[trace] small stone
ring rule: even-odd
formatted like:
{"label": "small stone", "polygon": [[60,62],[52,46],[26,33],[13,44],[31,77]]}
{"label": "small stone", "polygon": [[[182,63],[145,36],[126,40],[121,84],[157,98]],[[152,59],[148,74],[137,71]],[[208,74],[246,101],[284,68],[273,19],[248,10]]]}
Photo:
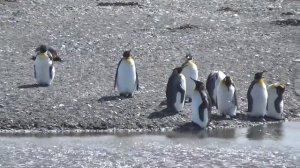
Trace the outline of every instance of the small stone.
{"label": "small stone", "polygon": [[64,107],[64,104],[59,104],[59,107]]}
{"label": "small stone", "polygon": [[292,60],[295,62],[300,62],[300,58],[296,59]]}
{"label": "small stone", "polygon": [[0,104],[0,108],[4,108],[4,105]]}

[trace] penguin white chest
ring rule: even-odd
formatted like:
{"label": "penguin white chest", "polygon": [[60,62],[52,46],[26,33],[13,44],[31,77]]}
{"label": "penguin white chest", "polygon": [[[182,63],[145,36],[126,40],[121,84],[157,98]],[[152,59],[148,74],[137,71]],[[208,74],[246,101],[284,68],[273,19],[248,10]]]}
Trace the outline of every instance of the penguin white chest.
{"label": "penguin white chest", "polygon": [[117,86],[119,93],[133,93],[136,87],[136,72],[135,65],[134,63],[130,64],[126,62],[123,60],[120,64],[118,69],[117,82]]}
{"label": "penguin white chest", "polygon": [[252,98],[253,103],[252,104],[252,111],[250,113],[251,116],[264,116],[266,113],[267,103],[268,93],[265,85],[261,86],[259,84],[255,84],[252,89],[250,93],[250,94]]}
{"label": "penguin white chest", "polygon": [[199,109],[201,108],[199,108],[203,102],[202,98],[201,97],[199,92],[197,91],[195,91],[193,92],[192,101],[193,99],[192,104],[192,121],[198,125],[202,128],[205,128],[208,124],[209,120],[208,115],[208,111],[207,107],[205,108],[203,112],[205,114],[202,114],[204,118],[203,117],[203,122],[200,118],[200,114]]}
{"label": "penguin white chest", "polygon": [[196,66],[187,66],[183,68],[182,73],[185,76],[186,80],[186,96],[187,98],[191,98],[193,95],[195,84],[193,80],[192,82],[192,79],[190,78],[192,78],[196,80],[198,79],[198,71]]}
{"label": "penguin white chest", "polygon": [[53,65],[52,66],[52,61],[49,59],[39,59],[38,56],[34,62],[34,66],[35,76],[37,83],[42,84],[50,85],[53,79],[54,79],[55,73],[55,69]]}
{"label": "penguin white chest", "polygon": [[[277,119],[283,119],[283,100],[279,101],[281,102],[276,102],[276,101],[278,98],[277,90],[276,89],[272,87],[268,87],[268,96],[267,111],[266,115],[269,117]],[[277,110],[276,110],[276,106],[278,106],[279,113]]]}
{"label": "penguin white chest", "polygon": [[218,95],[217,91],[218,93],[218,88],[220,84],[220,83],[226,76],[223,72],[219,71],[215,73],[217,73],[217,79],[215,81],[215,87],[213,91],[213,98],[216,103],[217,103],[217,93]]}
{"label": "penguin white chest", "polygon": [[232,116],[236,115],[237,107],[235,100],[235,94],[234,96],[235,90],[234,86],[230,85],[229,87],[223,86],[221,83],[217,89],[217,99],[218,109],[219,113]]}

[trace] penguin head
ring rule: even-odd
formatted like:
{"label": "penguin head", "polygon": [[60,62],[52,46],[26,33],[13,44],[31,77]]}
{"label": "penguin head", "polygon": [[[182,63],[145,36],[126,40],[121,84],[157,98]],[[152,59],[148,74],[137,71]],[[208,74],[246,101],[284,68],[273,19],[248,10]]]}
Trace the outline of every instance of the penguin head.
{"label": "penguin head", "polygon": [[196,80],[190,77],[195,83],[196,87],[195,85],[195,90],[202,91],[200,90],[205,90],[205,86],[203,82]]}
{"label": "penguin head", "polygon": [[265,71],[260,72],[256,73],[254,78],[255,80],[259,80],[263,78],[263,73],[267,72]]}
{"label": "penguin head", "polygon": [[278,95],[282,95],[284,93],[286,85],[285,84],[277,83],[273,85],[276,89]]}
{"label": "penguin head", "polygon": [[187,61],[192,60],[193,60],[193,55],[192,57],[191,53],[187,53],[185,58],[186,58]]}
{"label": "penguin head", "polygon": [[183,68],[181,67],[177,67],[173,69],[173,73],[180,74],[181,73]]}
{"label": "penguin head", "polygon": [[125,58],[129,58],[131,56],[130,52],[132,51],[130,50],[126,51],[124,51],[123,56]]}
{"label": "penguin head", "polygon": [[224,84],[228,87],[233,84],[233,82],[231,78],[229,77],[231,76],[226,76],[223,80]]}
{"label": "penguin head", "polygon": [[47,50],[47,46],[45,45],[41,45],[36,49],[41,53],[45,53]]}

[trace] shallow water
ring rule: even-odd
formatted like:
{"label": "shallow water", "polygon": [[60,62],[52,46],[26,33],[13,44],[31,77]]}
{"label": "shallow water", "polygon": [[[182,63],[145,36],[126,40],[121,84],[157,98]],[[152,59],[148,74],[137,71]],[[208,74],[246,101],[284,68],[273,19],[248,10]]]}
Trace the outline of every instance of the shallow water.
{"label": "shallow water", "polygon": [[299,132],[300,126],[300,122],[286,122],[266,125],[249,128],[245,128],[221,130],[215,130],[208,132],[203,131],[190,133],[169,133],[162,135],[99,135],[77,136],[37,136],[33,137],[15,136],[4,136],[0,137],[0,167],[106,167],[210,167],[238,166],[267,167],[299,167],[300,163],[300,136]]}

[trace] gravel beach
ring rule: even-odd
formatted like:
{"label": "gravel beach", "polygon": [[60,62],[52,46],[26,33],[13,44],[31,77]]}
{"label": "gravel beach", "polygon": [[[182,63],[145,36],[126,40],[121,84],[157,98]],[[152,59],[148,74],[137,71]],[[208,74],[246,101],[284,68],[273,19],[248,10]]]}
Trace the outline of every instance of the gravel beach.
{"label": "gravel beach", "polygon": [[[191,52],[197,62],[200,80],[205,81],[209,73],[214,70],[221,70],[232,77],[236,85],[238,93],[239,113],[235,119],[229,120],[218,115],[214,108],[210,128],[237,127],[242,127],[271,122],[267,120],[260,120],[254,121],[246,116],[247,102],[246,93],[255,73],[264,70],[268,71],[265,75],[266,83],[284,82],[288,84],[284,97],[285,102],[284,111],[287,120],[300,119],[300,113],[300,0],[242,0],[226,1],[216,0],[212,1],[196,0],[189,1],[179,0],[174,1],[168,0],[107,1],[61,0],[0,0],[0,130],[3,132],[28,130],[33,131],[54,131],[79,130],[83,131],[118,130],[162,131],[168,128],[176,130],[197,129],[191,122],[191,104],[186,104],[182,113],[178,114],[166,112],[160,103],[165,100],[165,89],[168,78],[173,68],[182,64],[182,59],[187,52]],[[140,90],[136,92],[133,98],[125,99],[118,97],[118,93],[113,89],[114,79],[116,68],[124,50],[132,49],[140,81]],[[34,55],[34,49],[41,44],[46,44],[56,49],[63,62],[55,62],[56,75],[52,85],[48,87],[36,87],[33,73],[33,62],[30,58]]]}

